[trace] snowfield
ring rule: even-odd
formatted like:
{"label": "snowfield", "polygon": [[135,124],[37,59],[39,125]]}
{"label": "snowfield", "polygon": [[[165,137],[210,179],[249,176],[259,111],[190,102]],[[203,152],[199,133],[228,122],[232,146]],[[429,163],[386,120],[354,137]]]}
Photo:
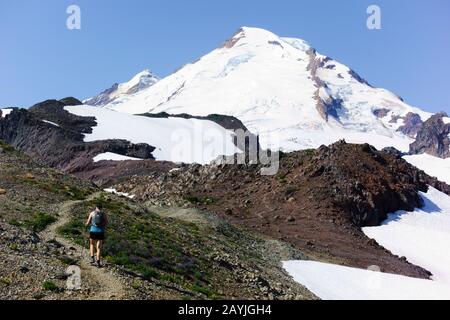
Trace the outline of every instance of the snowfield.
{"label": "snowfield", "polygon": [[436,157],[426,154],[422,154],[420,155],[416,155],[404,156],[403,158],[408,162],[427,173],[428,175],[436,177],[441,181],[445,182],[450,185],[450,158],[444,159]]}
{"label": "snowfield", "polygon": [[427,193],[421,193],[425,206],[412,212],[406,212],[402,211],[391,214],[381,226],[362,228],[365,234],[396,255],[406,257],[409,262],[422,267],[433,273],[432,281],[412,278],[402,276],[309,261],[292,261],[284,262],[283,266],[294,279],[305,286],[322,299],[450,299],[450,197],[431,187]]}
{"label": "snowfield", "polygon": [[419,279],[373,271],[311,261],[288,261],[283,263],[284,269],[299,283],[303,285],[321,299],[328,300],[445,300],[450,299],[450,286],[434,281]]}
{"label": "snowfield", "polygon": [[450,197],[431,187],[427,193],[420,193],[425,202],[425,206],[421,209],[417,209],[413,212],[406,212],[402,211],[389,215],[388,219],[379,227],[363,228],[364,233],[369,237],[375,239],[378,243],[397,255],[406,257],[409,262],[420,266],[433,273],[433,280],[450,285]]}
{"label": "snowfield", "polygon": [[116,161],[137,160],[141,160],[143,159],[135,158],[118,154],[110,152],[105,152],[94,157],[93,160],[94,162],[105,161],[103,160],[110,161]]}
{"label": "snowfield", "polygon": [[97,126],[93,127],[93,132],[84,136],[86,142],[110,139],[124,139],[134,143],[146,143],[156,148],[153,154],[156,159],[177,162],[208,164],[221,155],[231,155],[239,151],[232,142],[233,133],[225,129],[214,122],[205,120],[174,118],[152,118],[121,113],[103,108],[88,106],[68,106],[64,109],[75,115],[96,117]]}

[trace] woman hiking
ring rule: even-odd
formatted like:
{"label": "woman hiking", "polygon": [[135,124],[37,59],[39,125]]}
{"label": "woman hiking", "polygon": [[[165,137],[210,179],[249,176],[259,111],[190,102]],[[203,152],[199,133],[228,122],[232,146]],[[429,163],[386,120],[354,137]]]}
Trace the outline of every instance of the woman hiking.
{"label": "woman hiking", "polygon": [[[105,230],[108,223],[108,217],[106,213],[102,210],[102,206],[99,202],[96,206],[95,210],[89,214],[86,224],[86,226],[90,226],[90,250],[91,264],[101,267],[101,254],[104,238],[105,240]],[[96,247],[96,259],[94,253],[94,247]]]}

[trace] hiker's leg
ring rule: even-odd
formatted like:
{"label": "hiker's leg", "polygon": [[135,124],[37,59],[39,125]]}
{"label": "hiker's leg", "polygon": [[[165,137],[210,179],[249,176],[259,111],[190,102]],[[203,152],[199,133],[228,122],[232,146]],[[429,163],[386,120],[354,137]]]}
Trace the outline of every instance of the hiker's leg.
{"label": "hiker's leg", "polygon": [[90,239],[90,257],[94,257],[94,240]]}
{"label": "hiker's leg", "polygon": [[103,242],[102,240],[98,240],[97,243],[97,261],[100,261],[101,257],[101,253]]}

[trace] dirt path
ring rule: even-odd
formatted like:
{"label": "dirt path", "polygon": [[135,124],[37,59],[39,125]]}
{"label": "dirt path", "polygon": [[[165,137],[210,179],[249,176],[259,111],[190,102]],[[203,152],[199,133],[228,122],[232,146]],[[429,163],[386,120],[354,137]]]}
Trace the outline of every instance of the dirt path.
{"label": "dirt path", "polygon": [[[128,295],[126,290],[121,280],[106,266],[99,268],[90,264],[89,250],[78,245],[65,238],[58,235],[57,229],[71,221],[71,208],[81,201],[67,201],[58,206],[57,210],[59,215],[58,221],[53,224],[43,232],[42,237],[46,240],[55,240],[60,243],[77,258],[80,257],[79,266],[81,270],[82,289],[89,292],[88,299],[97,300],[120,300],[127,299]],[[89,198],[94,198],[98,194],[94,194]]]}

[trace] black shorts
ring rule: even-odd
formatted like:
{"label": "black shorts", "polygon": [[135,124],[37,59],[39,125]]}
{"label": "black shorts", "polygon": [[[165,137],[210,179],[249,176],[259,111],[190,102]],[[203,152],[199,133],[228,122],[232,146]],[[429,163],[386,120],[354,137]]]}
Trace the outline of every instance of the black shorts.
{"label": "black shorts", "polygon": [[90,239],[93,240],[104,240],[105,238],[105,233],[103,232],[90,232]]}

